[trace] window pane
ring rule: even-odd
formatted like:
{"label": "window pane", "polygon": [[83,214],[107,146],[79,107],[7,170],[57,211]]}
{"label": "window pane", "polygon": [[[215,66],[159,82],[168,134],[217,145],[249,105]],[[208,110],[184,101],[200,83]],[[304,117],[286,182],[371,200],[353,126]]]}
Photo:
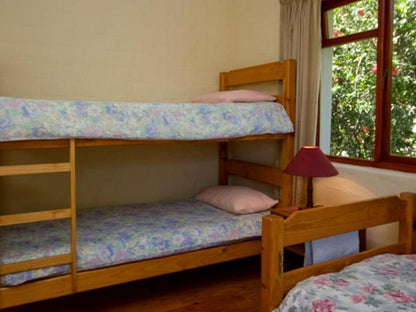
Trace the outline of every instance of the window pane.
{"label": "window pane", "polygon": [[[372,159],[374,156],[375,122],[375,93],[377,68],[376,64],[377,40],[373,37],[372,39],[355,42],[333,47],[331,81],[332,86],[323,85],[323,88],[330,88],[331,122],[330,155],[367,159]],[[323,71],[328,71],[328,69],[323,68]],[[322,102],[328,102],[325,98]],[[323,59],[323,64],[327,62]]]}
{"label": "window pane", "polygon": [[415,0],[396,0],[394,8],[395,12],[393,28],[393,49],[392,72],[392,93],[391,116],[391,137],[390,144],[391,154],[395,155],[416,157],[416,17]]}
{"label": "window pane", "polygon": [[328,38],[340,37],[378,28],[377,10],[378,8],[378,0],[365,0],[356,2],[340,7],[334,9],[327,12],[329,26],[330,32],[329,30]]}

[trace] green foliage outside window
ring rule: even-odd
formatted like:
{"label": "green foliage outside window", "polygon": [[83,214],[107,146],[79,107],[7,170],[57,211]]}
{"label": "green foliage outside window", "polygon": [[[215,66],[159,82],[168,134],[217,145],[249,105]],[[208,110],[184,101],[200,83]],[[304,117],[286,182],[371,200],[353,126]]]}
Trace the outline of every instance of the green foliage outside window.
{"label": "green foliage outside window", "polygon": [[[367,159],[372,159],[374,155],[375,133],[376,81],[377,69],[377,38],[353,42],[333,47],[332,90],[331,155]],[[416,157],[416,21],[415,0],[396,0],[395,5],[396,14],[394,20],[392,74],[393,83],[391,117],[391,154]],[[338,8],[334,10],[334,31],[333,38],[375,28],[377,19],[377,0],[367,0]]]}
{"label": "green foliage outside window", "polygon": [[395,11],[393,41],[393,61],[392,75],[393,75],[391,119],[391,153],[395,155],[408,156],[416,157],[416,17],[416,0],[396,0]]}

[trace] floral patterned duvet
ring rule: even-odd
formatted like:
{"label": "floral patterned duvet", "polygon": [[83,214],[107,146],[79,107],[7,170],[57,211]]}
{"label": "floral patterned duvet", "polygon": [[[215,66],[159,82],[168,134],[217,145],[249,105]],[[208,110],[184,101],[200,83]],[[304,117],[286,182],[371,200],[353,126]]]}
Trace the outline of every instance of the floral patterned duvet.
{"label": "floral patterned duvet", "polygon": [[344,311],[354,312],[379,311],[389,312],[398,311],[416,311],[416,255],[405,255],[383,254],[349,266],[337,273],[331,273],[309,278],[297,284],[288,294],[279,308],[274,312],[289,312],[312,311],[321,312]]}
{"label": "floral patterned duvet", "polygon": [[250,135],[282,133],[288,133],[293,132],[293,126],[282,105],[274,102],[248,103],[220,103],[216,104],[190,103],[136,103],[77,101],[34,100],[6,97],[0,97],[0,141],[6,141],[40,139],[87,138],[94,138],[158,140],[164,139],[175,140],[196,140],[238,137]]}
{"label": "floral patterned duvet", "polygon": [[[77,266],[79,271],[97,268],[144,259],[159,257],[218,245],[229,242],[251,239],[261,235],[261,217],[268,212],[243,215],[235,215],[193,199],[179,201],[135,204],[79,210],[77,220]],[[70,249],[70,226],[68,220],[59,220],[4,227],[0,228],[0,263],[5,264],[42,257],[68,253]],[[69,266],[57,266],[48,268],[6,275],[1,280],[3,286],[17,285],[31,280],[49,276],[53,276],[69,272]]]}

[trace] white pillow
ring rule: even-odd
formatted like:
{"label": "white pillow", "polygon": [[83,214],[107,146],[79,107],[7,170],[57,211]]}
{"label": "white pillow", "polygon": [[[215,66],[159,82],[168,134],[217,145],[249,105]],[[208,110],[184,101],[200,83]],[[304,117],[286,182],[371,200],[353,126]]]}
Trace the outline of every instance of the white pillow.
{"label": "white pillow", "polygon": [[271,208],[280,202],[269,197],[263,193],[244,186],[239,186],[225,185],[223,186],[214,186],[205,189],[194,198],[198,200],[204,202],[221,209],[237,214],[245,214],[263,211]]}

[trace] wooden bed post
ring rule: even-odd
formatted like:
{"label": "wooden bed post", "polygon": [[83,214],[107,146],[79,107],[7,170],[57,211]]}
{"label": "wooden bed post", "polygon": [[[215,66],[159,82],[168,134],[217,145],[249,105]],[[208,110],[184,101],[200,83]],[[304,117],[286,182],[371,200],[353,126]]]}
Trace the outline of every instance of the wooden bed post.
{"label": "wooden bed post", "polygon": [[228,155],[228,143],[226,142],[223,142],[219,143],[219,153],[218,174],[218,181],[219,185],[228,185],[228,171],[227,167]]}
{"label": "wooden bed post", "polygon": [[283,269],[283,223],[284,221],[282,217],[275,215],[268,215],[262,218],[262,235],[261,272],[261,312],[269,312],[273,310],[283,298],[283,287],[281,278],[279,272],[282,273]]}
{"label": "wooden bed post", "polygon": [[220,91],[224,91],[228,90],[228,87],[226,85],[226,72],[221,72],[219,76],[219,89]]}
{"label": "wooden bed post", "polygon": [[283,82],[283,88],[285,97],[283,105],[291,120],[294,125],[296,121],[296,61],[292,59],[288,59],[283,62],[284,69],[285,73],[285,78]]}
{"label": "wooden bed post", "polygon": [[408,253],[416,253],[416,237],[415,226],[416,220],[415,222],[416,210],[416,195],[412,193],[406,193],[400,193],[400,198],[406,202],[407,214],[412,216],[407,220],[401,220],[406,223],[406,226],[399,226],[399,241],[407,241],[408,243],[406,248]]}
{"label": "wooden bed post", "polygon": [[[295,128],[296,118],[296,60],[285,60],[283,63],[285,75],[285,79],[283,81],[283,88],[284,98],[282,103],[292,122]],[[283,173],[282,176],[282,185],[280,195],[280,206],[284,207],[293,205],[293,176]],[[290,134],[282,141],[281,162],[280,166],[283,171],[294,156],[294,133]]]}
{"label": "wooden bed post", "polygon": [[[218,184],[221,185],[228,185],[228,172],[227,168],[228,154],[228,143],[226,142],[221,142],[218,144],[219,148],[219,153],[218,174]],[[219,90],[221,91],[225,91],[229,89],[226,85],[226,74],[225,72],[221,72],[219,76]]]}
{"label": "wooden bed post", "polygon": [[77,237],[76,216],[77,212],[76,207],[76,154],[76,148],[75,139],[71,139],[69,149],[70,176],[70,199],[71,221],[71,277],[72,291],[75,292],[77,291]]}
{"label": "wooden bed post", "polygon": [[[280,206],[288,206],[292,205],[293,199],[293,179],[291,175],[287,175],[283,173],[284,168],[288,165],[294,155],[294,133],[281,135],[277,140],[281,143],[281,154],[278,166],[268,167],[246,162],[239,162],[228,159],[227,142],[220,143],[219,178],[219,184],[227,184],[228,177],[227,176],[231,174],[271,184],[280,188]],[[219,80],[219,87],[220,91],[224,91],[229,90],[229,87],[238,86],[254,83],[273,81],[282,81],[282,92],[276,96],[277,101],[283,105],[287,113],[293,124],[295,124],[296,118],[296,61],[292,59],[281,62],[275,62],[252,67],[225,72],[220,73]]]}

